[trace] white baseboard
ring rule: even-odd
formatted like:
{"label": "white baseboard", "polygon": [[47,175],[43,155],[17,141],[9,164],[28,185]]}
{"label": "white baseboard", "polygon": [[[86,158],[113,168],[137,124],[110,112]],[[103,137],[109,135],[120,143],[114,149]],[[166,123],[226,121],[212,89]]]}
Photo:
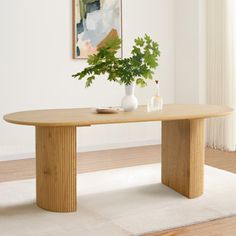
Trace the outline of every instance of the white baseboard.
{"label": "white baseboard", "polygon": [[[103,150],[117,149],[142,146],[156,145],[160,144],[160,140],[147,140],[145,141],[139,141],[122,143],[118,143],[102,145],[91,146],[81,147],[77,147],[78,152],[89,152]],[[34,158],[35,157],[35,153],[31,152],[17,153],[9,152],[5,153],[0,153],[0,161],[5,161],[18,160]]]}

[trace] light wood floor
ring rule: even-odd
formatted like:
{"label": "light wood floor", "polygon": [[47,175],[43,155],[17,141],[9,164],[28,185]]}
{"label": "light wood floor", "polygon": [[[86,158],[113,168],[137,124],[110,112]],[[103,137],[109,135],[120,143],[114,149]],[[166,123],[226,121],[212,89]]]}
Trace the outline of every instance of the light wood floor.
{"label": "light wood floor", "polygon": [[[102,170],[132,166],[146,164],[150,164],[160,162],[160,146],[150,146],[146,147],[142,147],[111,150],[98,151],[85,153],[79,153],[77,159],[77,167],[78,173],[83,173]],[[0,162],[0,182],[17,180],[33,178],[35,177],[35,158],[30,159],[11,161],[4,161]]]}
{"label": "light wood floor", "polygon": [[[160,146],[147,146],[145,147],[141,147],[111,150],[83,153],[79,153],[77,165],[78,167],[78,173],[82,173],[101,170],[147,164],[156,163],[161,161],[160,152]],[[232,217],[194,225],[146,235],[147,236],[220,236],[236,236],[236,217]],[[30,159],[11,161],[4,161],[0,162],[0,182],[11,181],[31,178],[35,178],[35,159]],[[215,167],[236,173],[236,153],[232,153],[217,151],[219,150],[206,149],[206,164]]]}

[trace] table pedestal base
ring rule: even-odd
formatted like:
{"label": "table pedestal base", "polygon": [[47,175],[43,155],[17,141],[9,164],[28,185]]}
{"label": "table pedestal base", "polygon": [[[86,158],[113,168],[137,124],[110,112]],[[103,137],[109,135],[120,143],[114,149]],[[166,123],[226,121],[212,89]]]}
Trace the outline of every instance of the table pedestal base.
{"label": "table pedestal base", "polygon": [[162,183],[166,185],[185,196],[189,198],[194,198],[199,196],[203,194],[203,183],[204,161],[204,119],[196,119],[194,120],[188,120],[166,121],[162,121]]}
{"label": "table pedestal base", "polygon": [[59,212],[72,212],[77,210],[76,185],[76,127],[36,127],[36,202],[39,207],[50,211]]}

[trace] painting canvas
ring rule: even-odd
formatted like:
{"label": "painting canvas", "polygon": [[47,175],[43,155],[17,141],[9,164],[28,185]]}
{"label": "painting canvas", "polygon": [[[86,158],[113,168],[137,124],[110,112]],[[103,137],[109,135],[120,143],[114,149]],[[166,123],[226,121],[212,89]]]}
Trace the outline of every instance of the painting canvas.
{"label": "painting canvas", "polygon": [[[115,37],[122,37],[121,23],[122,19],[121,12],[121,0],[73,0],[73,39],[73,58],[88,58],[88,56],[97,52],[98,48],[103,46],[107,41]],[[120,50],[120,55],[122,53]]]}

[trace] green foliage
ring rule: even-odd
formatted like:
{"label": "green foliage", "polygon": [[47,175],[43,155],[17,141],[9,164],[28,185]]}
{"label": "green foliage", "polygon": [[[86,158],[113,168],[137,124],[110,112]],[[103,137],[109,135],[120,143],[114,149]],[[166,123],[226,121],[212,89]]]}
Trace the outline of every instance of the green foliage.
{"label": "green foliage", "polygon": [[152,79],[154,74],[154,70],[158,67],[158,59],[160,55],[159,47],[158,43],[153,41],[149,36],[145,34],[144,38],[139,38],[135,39],[135,42],[129,58],[120,58],[116,57],[117,52],[121,47],[121,38],[116,38],[111,40],[107,42],[105,46],[98,49],[98,53],[93,55],[89,56],[87,62],[90,65],[80,72],[77,73],[71,76],[79,80],[86,79],[86,83],[85,86],[87,87],[91,86],[97,75],[108,74],[108,80],[122,84],[128,85],[135,81],[137,85],[143,87],[147,85],[146,81]]}

